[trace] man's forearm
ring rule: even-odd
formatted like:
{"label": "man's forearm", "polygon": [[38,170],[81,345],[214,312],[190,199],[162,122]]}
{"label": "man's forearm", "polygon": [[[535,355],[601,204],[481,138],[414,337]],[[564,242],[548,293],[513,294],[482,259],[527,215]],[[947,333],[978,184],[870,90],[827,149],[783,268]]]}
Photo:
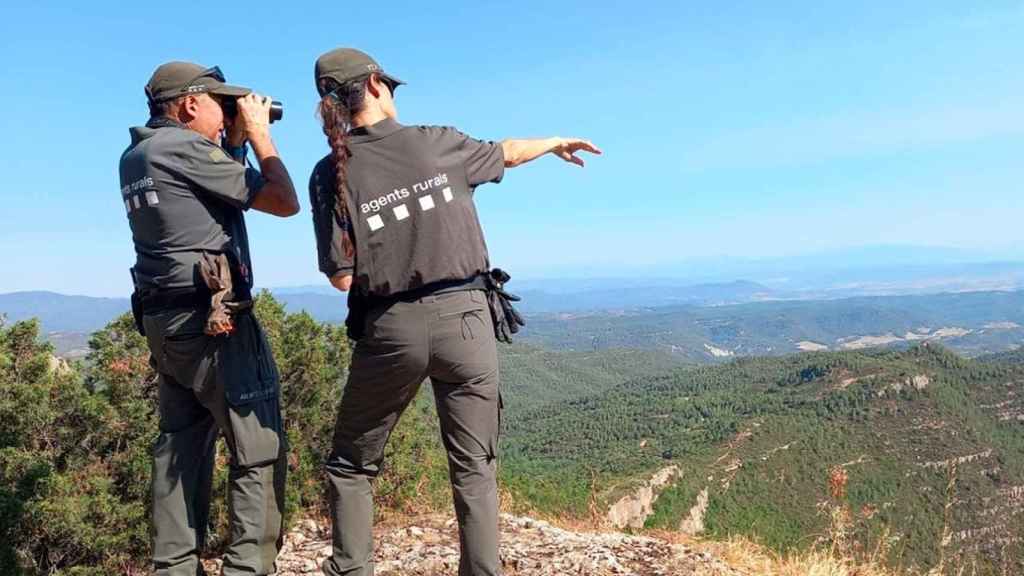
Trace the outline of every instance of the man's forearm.
{"label": "man's forearm", "polygon": [[507,167],[514,167],[533,160],[556,149],[561,141],[561,138],[547,138],[543,139],[507,139],[501,142],[505,165]]}
{"label": "man's forearm", "polygon": [[258,210],[280,216],[290,216],[299,212],[299,205],[295,189],[287,169],[281,160],[275,147],[270,137],[266,135],[250,139],[250,144],[258,161],[265,183],[252,207]]}

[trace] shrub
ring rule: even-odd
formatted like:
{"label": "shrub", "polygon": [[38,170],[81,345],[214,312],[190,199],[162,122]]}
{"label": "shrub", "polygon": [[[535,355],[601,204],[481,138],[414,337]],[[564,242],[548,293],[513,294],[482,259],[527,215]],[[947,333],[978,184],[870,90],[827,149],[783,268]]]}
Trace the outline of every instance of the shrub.
{"label": "shrub", "polygon": [[[32,321],[0,326],[0,574],[101,575],[121,573],[147,565],[150,554],[149,517],[150,448],[158,433],[156,411],[157,377],[151,368],[145,339],[137,334],[129,314],[116,319],[91,337],[86,361],[71,365],[55,357],[51,345],[41,342],[38,322]],[[343,327],[316,322],[307,312],[289,313],[265,291],[256,298],[255,309],[268,337],[281,373],[281,399],[290,446],[287,492],[288,517],[325,511],[323,463],[329,453],[337,406],[349,364],[350,348]],[[422,394],[395,431],[387,452],[389,462],[377,483],[380,512],[422,510],[449,503],[445,461],[438,436],[436,418],[426,395]],[[227,529],[225,455],[221,445],[210,529],[212,552],[224,545]]]}

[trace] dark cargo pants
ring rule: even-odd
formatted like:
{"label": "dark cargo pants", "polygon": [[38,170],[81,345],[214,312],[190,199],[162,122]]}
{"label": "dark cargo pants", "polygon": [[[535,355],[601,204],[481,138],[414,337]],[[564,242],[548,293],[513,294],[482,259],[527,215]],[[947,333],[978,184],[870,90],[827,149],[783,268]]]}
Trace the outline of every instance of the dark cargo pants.
{"label": "dark cargo pants", "polygon": [[216,440],[222,430],[231,455],[228,497],[231,541],[223,559],[224,576],[273,574],[276,557],[282,543],[282,522],[286,465],[286,449],[278,397],[278,373],[259,323],[250,313],[236,317],[236,330],[230,336],[213,338],[204,335],[205,311],[175,310],[143,317],[148,342],[159,377],[160,434],[153,447],[152,494],[154,537],[153,559],[156,576],[193,576],[203,573],[198,557],[206,539]]}
{"label": "dark cargo pants", "polygon": [[500,408],[496,343],[486,297],[482,291],[462,291],[397,303],[368,313],[365,335],[356,345],[335,428],[333,449],[327,464],[332,515],[333,553],[322,565],[327,576],[370,576],[373,572],[373,510],[371,481],[380,472],[386,442],[401,414],[415,396],[422,381],[428,377],[432,380],[443,440],[447,455],[460,536],[460,576],[499,574],[496,460]]}

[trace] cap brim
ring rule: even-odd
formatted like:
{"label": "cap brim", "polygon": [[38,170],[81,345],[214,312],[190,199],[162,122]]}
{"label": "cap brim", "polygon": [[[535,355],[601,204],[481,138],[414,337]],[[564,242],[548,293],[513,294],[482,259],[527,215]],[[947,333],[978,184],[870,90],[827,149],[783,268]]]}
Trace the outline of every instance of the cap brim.
{"label": "cap brim", "polygon": [[396,84],[397,85],[403,85],[407,84],[403,81],[389,74],[383,72],[379,72],[380,76],[382,76],[390,80]]}
{"label": "cap brim", "polygon": [[253,91],[249,88],[225,84],[221,84],[208,90],[209,93],[221,95],[239,97],[247,95]]}

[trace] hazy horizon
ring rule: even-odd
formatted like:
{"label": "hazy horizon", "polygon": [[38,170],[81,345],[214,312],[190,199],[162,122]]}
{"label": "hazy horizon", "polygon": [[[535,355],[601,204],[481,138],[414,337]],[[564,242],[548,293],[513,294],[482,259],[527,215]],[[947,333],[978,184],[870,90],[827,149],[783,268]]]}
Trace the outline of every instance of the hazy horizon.
{"label": "hazy horizon", "polygon": [[[727,257],[681,260],[660,266],[610,269],[606,266],[566,267],[539,274],[516,274],[510,286],[515,290],[538,290],[554,292],[581,291],[619,287],[678,287],[745,282],[757,283],[776,290],[823,289],[839,284],[835,278],[856,278],[863,282],[882,284],[893,280],[892,274],[900,274],[903,282],[912,283],[915,278],[926,279],[940,277],[942,272],[952,269],[958,271],[1005,266],[1019,270],[1018,285],[1024,289],[1024,257],[1017,257],[1013,251],[975,251],[949,247],[870,245],[842,249],[758,258]],[[44,285],[5,289],[0,282],[0,295],[22,292],[51,292],[64,295],[104,298],[125,298],[130,292],[130,285],[108,292],[87,291],[81,286],[62,286]],[[334,293],[326,279],[314,278],[309,282],[273,284],[257,282],[256,289],[301,291],[311,289]],[[945,291],[941,289],[921,289],[921,293]],[[906,292],[895,288],[892,293]],[[971,278],[958,278],[967,283]]]}

